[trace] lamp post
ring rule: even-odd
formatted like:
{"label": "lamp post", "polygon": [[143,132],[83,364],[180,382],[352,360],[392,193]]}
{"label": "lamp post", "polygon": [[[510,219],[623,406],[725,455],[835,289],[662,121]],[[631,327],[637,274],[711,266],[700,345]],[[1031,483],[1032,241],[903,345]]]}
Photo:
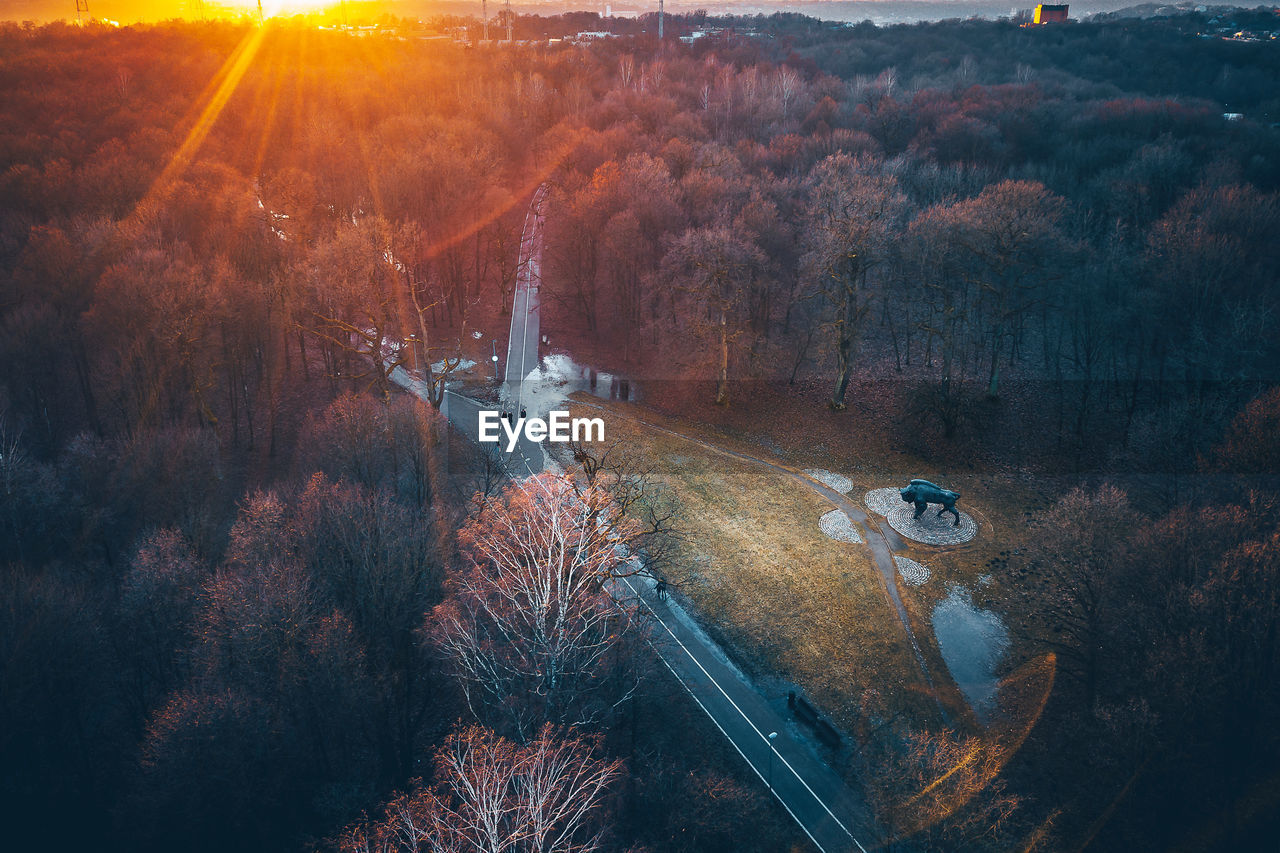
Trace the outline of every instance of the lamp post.
{"label": "lamp post", "polygon": [[770,733],[767,738],[769,749],[768,782],[769,789],[771,793],[773,792],[772,777],[773,759],[775,751],[774,742],[779,734],[775,731]]}

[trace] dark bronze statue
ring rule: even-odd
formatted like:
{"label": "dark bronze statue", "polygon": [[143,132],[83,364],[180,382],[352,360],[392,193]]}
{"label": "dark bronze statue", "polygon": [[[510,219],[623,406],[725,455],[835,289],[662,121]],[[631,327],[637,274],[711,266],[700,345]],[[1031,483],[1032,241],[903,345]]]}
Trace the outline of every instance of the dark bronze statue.
{"label": "dark bronze statue", "polygon": [[900,490],[900,494],[904,502],[914,503],[915,507],[914,519],[919,519],[926,509],[929,503],[941,504],[941,508],[936,515],[940,518],[946,511],[954,515],[956,528],[960,526],[960,516],[955,507],[956,500],[960,497],[960,493],[942,488],[929,481],[920,479],[912,479],[909,486]]}

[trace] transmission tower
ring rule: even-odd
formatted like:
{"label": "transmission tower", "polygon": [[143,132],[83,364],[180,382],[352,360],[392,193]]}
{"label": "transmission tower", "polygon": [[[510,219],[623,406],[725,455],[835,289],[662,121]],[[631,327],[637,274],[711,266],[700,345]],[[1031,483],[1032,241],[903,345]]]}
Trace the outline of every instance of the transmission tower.
{"label": "transmission tower", "polygon": [[663,0],[659,0],[659,9],[658,13],[659,17],[658,26],[658,39],[659,37],[660,47],[664,37],[664,4]]}
{"label": "transmission tower", "polygon": [[76,0],[76,19],[77,25],[82,25],[88,17],[89,11],[88,4],[88,0]]}
{"label": "transmission tower", "polygon": [[506,21],[507,39],[509,46],[512,41],[513,33],[513,19],[511,9],[510,0],[506,0]]}
{"label": "transmission tower", "polygon": [[482,0],[482,8],[483,30],[482,41],[487,44],[489,37],[488,28],[487,5],[487,0]]}

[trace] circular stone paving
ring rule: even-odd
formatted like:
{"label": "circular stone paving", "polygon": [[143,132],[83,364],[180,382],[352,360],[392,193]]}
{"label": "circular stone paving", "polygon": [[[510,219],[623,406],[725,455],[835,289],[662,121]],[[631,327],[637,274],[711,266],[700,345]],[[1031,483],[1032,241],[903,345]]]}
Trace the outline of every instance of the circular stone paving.
{"label": "circular stone paving", "polygon": [[864,497],[864,504],[874,512],[882,516],[886,516],[893,510],[901,506],[907,505],[902,501],[899,488],[880,488],[868,491]]}
{"label": "circular stone paving", "polygon": [[914,505],[903,502],[899,499],[899,505],[885,515],[888,524],[901,535],[916,542],[933,545],[955,545],[970,541],[976,536],[977,524],[972,517],[960,511],[960,526],[954,526],[955,517],[948,513],[941,517],[936,516],[939,505],[930,504],[919,520],[914,519]]}
{"label": "circular stone paving", "polygon": [[913,586],[921,585],[930,579],[931,573],[927,566],[909,558],[901,556],[894,556],[894,561],[900,574],[905,582]]}
{"label": "circular stone paving", "polygon": [[805,474],[838,492],[845,494],[852,490],[854,486],[853,482],[848,478],[833,472],[823,469],[805,469]]}
{"label": "circular stone paving", "polygon": [[852,543],[862,543],[863,539],[854,524],[843,511],[838,509],[825,513],[819,520],[820,528],[825,535],[834,540]]}

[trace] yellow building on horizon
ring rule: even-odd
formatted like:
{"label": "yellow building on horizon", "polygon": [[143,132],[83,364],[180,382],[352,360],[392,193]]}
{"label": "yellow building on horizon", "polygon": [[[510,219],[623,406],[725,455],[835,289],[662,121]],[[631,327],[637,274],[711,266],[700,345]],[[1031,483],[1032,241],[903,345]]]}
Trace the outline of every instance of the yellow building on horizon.
{"label": "yellow building on horizon", "polygon": [[1067,21],[1069,8],[1068,4],[1055,5],[1039,4],[1035,8],[1033,20],[1033,24],[1040,25],[1050,23]]}

